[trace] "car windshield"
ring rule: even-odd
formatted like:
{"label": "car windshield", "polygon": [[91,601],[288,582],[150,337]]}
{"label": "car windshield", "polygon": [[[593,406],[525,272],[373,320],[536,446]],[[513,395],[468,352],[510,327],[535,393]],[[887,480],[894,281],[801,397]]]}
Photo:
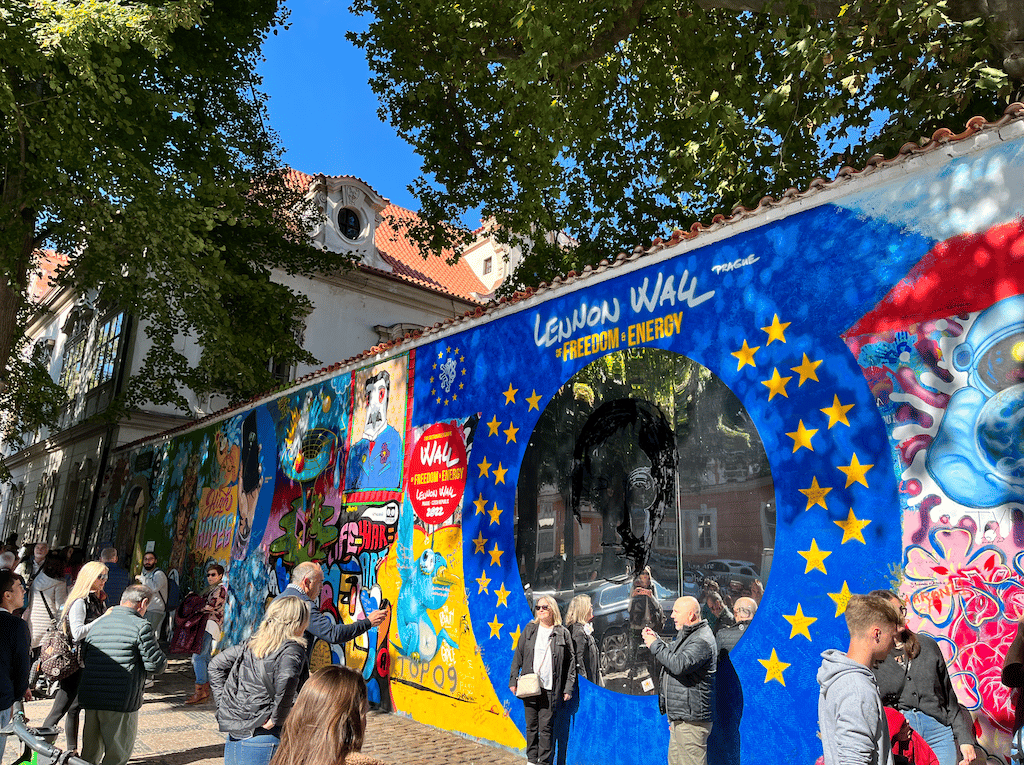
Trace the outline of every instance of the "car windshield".
{"label": "car windshield", "polygon": [[600,605],[605,606],[618,602],[626,600],[629,595],[629,584],[623,584],[605,589],[600,596]]}

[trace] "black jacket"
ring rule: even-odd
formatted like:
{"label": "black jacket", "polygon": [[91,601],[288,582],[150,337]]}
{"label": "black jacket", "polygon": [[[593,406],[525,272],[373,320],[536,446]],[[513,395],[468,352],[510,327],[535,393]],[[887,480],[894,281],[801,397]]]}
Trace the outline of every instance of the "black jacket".
{"label": "black jacket", "polygon": [[275,651],[260,660],[248,649],[247,644],[233,646],[215,656],[209,666],[210,683],[217,706],[216,717],[221,731],[239,738],[248,737],[270,720],[276,730],[283,724],[293,704],[298,691],[299,681],[307,662],[305,648],[294,640],[287,640]]}
{"label": "black jacket", "polygon": [[25,621],[6,611],[0,611],[0,709],[7,709],[17,700],[22,698],[29,686],[30,651],[30,640],[28,627]]}
{"label": "black jacket", "polygon": [[[556,699],[561,699],[566,692],[572,693],[576,683],[576,664],[571,636],[566,628],[560,625],[554,625],[550,637],[552,664],[552,693]],[[531,621],[524,629],[517,644],[511,669],[509,684],[510,688],[517,685],[520,672],[527,674],[535,672],[533,663],[537,632],[539,626],[536,621]]]}
{"label": "black jacket", "polygon": [[600,663],[598,647],[595,638],[585,630],[585,625],[580,623],[571,624],[570,630],[572,637],[576,666],[577,679],[583,677],[596,684],[600,684]]}
{"label": "black jacket", "polygon": [[670,644],[658,639],[650,647],[650,651],[661,667],[659,707],[670,721],[706,721],[712,719],[711,693],[714,675],[716,671],[718,651],[714,634],[705,619],[681,630]]}
{"label": "black jacket", "polygon": [[976,744],[972,726],[961,716],[958,699],[952,685],[945,660],[936,641],[928,635],[918,633],[921,648],[919,655],[910,662],[909,669],[905,668],[904,650],[894,648],[882,663],[875,668],[874,672],[883,704],[902,710],[914,709],[922,712],[952,729],[958,744]]}

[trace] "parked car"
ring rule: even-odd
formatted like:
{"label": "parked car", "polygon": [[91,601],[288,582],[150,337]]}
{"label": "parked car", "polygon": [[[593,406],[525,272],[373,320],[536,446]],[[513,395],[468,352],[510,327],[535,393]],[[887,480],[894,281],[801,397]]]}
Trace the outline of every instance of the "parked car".
{"label": "parked car", "polygon": [[729,589],[732,582],[739,581],[743,590],[748,590],[753,580],[761,578],[756,565],[748,561],[728,559],[716,559],[707,562],[704,566],[707,575],[714,579],[723,590]]}

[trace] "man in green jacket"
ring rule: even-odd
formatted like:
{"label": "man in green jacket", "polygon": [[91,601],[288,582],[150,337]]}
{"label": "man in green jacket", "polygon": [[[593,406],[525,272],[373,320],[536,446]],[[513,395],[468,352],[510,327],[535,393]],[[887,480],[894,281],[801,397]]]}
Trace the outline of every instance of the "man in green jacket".
{"label": "man in green jacket", "polygon": [[137,734],[138,714],[142,704],[144,682],[147,675],[162,672],[166,666],[166,657],[161,650],[151,625],[144,616],[154,592],[143,584],[133,584],[125,589],[119,605],[110,609],[93,624],[83,643],[84,670],[78,693],[80,705],[86,712],[83,739],[82,758],[98,765],[125,765],[131,756]]}

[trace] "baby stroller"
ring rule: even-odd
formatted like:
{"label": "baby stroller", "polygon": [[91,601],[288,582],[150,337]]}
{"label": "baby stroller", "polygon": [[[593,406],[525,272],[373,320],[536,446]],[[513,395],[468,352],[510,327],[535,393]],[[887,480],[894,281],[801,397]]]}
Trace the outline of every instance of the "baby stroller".
{"label": "baby stroller", "polygon": [[23,763],[34,763],[38,765],[92,765],[86,761],[52,746],[59,732],[59,728],[27,728],[22,702],[15,702],[11,722],[0,730],[0,734],[15,736],[24,743],[23,754],[11,765],[19,765]]}

